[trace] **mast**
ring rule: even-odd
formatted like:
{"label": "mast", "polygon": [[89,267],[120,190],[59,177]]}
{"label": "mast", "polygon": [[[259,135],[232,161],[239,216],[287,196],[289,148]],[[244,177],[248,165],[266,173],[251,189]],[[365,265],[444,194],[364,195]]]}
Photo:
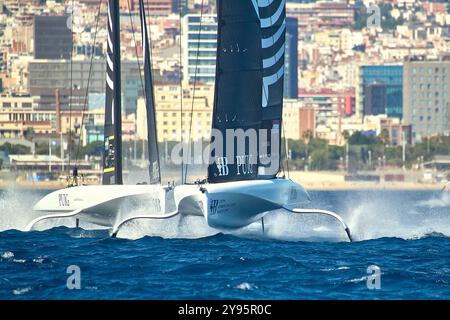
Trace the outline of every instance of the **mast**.
{"label": "mast", "polygon": [[[212,129],[221,133],[223,141],[223,151],[218,153],[212,136],[212,162],[208,167],[208,181],[212,183],[257,179],[274,179],[280,169],[281,131],[284,76],[285,25],[285,0],[217,0],[218,20],[218,32],[215,92]],[[245,132],[244,137],[238,138],[239,133]],[[229,131],[234,132],[234,136],[228,136]],[[241,138],[241,148],[237,147]],[[234,150],[226,150],[233,145]],[[228,156],[233,151],[233,157]]]}
{"label": "mast", "polygon": [[120,49],[120,12],[118,0],[108,0],[108,37],[107,41],[106,86],[105,109],[105,120],[104,137],[105,146],[104,151],[103,174],[103,184],[107,185],[112,184],[123,184],[122,171],[122,137],[121,98],[121,72]]}
{"label": "mast", "polygon": [[146,22],[145,11],[143,0],[139,0],[140,13],[140,17],[143,49],[144,73],[145,84],[144,89],[146,107],[147,123],[147,132],[148,154],[150,164],[149,167],[149,172],[150,184],[156,184],[161,183],[160,165],[158,145],[157,136],[156,123],[155,102],[153,86],[150,44],[147,37],[149,36]]}

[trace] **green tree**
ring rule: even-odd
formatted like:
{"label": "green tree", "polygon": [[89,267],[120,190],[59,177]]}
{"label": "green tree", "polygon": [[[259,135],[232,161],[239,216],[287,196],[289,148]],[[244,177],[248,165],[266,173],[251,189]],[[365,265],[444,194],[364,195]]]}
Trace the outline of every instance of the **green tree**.
{"label": "green tree", "polygon": [[384,145],[389,145],[390,143],[389,131],[386,128],[382,130],[379,136],[379,138],[380,142]]}
{"label": "green tree", "polygon": [[13,145],[7,142],[8,143],[3,144],[0,148],[1,151],[5,151],[8,154],[29,154],[30,152],[30,148],[26,146],[18,144]]}

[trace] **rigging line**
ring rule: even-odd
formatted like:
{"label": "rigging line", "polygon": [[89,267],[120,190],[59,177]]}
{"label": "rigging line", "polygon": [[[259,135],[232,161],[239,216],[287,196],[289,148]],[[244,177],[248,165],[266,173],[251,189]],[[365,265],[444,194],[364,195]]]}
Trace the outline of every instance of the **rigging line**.
{"label": "rigging line", "polygon": [[[132,31],[133,40],[135,44],[135,49],[136,59],[138,66],[141,85],[143,94],[144,102],[145,106],[147,106],[147,96],[146,87],[144,84],[144,82],[142,74],[142,69],[139,58],[138,50],[136,45],[136,41],[134,25],[132,19],[131,11],[130,7],[130,0],[127,0],[128,13],[129,15],[130,23]],[[150,63],[150,67],[152,70],[152,65],[151,65],[153,61],[152,56],[152,48],[151,35],[151,31],[148,31],[150,40],[149,43]],[[144,158],[144,153],[145,149],[144,144],[142,148],[142,154]],[[145,32],[144,31],[141,26],[141,33]],[[142,48],[144,48],[144,43],[142,43]],[[148,131],[151,128],[147,128]],[[144,15],[145,13],[145,8],[144,10]],[[148,39],[144,39],[144,41],[146,40]],[[143,56],[144,58],[144,54],[143,52]]]}
{"label": "rigging line", "polygon": [[183,141],[184,143],[183,134],[183,97],[184,91],[183,93],[182,64],[182,39],[183,29],[182,22],[183,24],[182,17],[182,1],[179,1],[179,5],[178,9],[179,11],[180,31],[179,42],[180,40],[179,47],[179,73],[180,95],[180,123],[181,121],[180,128],[180,132],[181,154],[181,184],[184,184],[183,178],[184,176],[184,150]]}
{"label": "rigging line", "polygon": [[[144,101],[146,106],[147,105],[146,96],[146,91],[143,78],[142,75],[142,70],[141,65],[139,60],[138,49],[137,51],[135,32],[134,25],[132,21],[132,17],[130,7],[130,0],[127,0],[128,12],[131,26],[132,30],[133,40],[135,44],[136,61],[137,61],[139,72],[142,90],[144,97]],[[142,45],[143,46],[144,46],[143,42]],[[144,151],[145,150],[141,151],[144,152]]]}
{"label": "rigging line", "polygon": [[[198,66],[199,61],[200,39],[202,27],[203,10],[204,6],[204,0],[202,0],[201,4],[200,15],[199,29],[197,43],[197,47],[196,60],[194,76],[193,92],[191,108],[190,117],[189,131],[188,140],[188,146],[189,156],[191,153],[190,151],[191,141],[192,125],[193,121],[193,117],[195,98],[196,90]],[[184,179],[185,183],[187,181],[188,163],[186,163],[184,173]]]}
{"label": "rigging line", "polygon": [[[99,3],[97,12],[97,16],[95,29],[92,50],[90,60],[90,65],[88,75],[87,83],[83,108],[81,116],[81,123],[80,130],[82,130],[84,123],[84,114],[85,114],[88,102],[88,99],[90,83],[92,73],[93,63],[93,59],[95,54],[95,50],[97,35],[98,28],[100,17],[102,1],[104,0],[100,0]],[[79,165],[78,164],[78,158],[80,150],[81,142],[81,138],[78,143],[77,148],[75,159],[75,166]]]}
{"label": "rigging line", "polygon": [[71,5],[71,35],[72,41],[70,57],[70,80],[69,99],[68,104],[69,102],[69,125],[68,158],[68,167],[69,173],[70,175],[71,160],[72,138],[72,112],[73,78],[73,54],[74,48],[73,29],[74,23],[73,25],[74,15],[74,0],[72,0]]}

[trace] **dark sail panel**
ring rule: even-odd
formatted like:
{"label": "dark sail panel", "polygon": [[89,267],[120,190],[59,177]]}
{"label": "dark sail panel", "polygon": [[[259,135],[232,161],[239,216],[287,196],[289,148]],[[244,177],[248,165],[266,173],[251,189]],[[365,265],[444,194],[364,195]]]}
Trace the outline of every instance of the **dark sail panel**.
{"label": "dark sail panel", "polygon": [[286,28],[286,21],[285,0],[258,0],[261,28],[261,41],[262,47],[263,69],[262,108],[262,116],[261,129],[267,129],[267,146],[259,150],[259,165],[258,170],[260,179],[274,178],[280,169],[281,137],[283,95],[284,83],[285,32]]}
{"label": "dark sail panel", "polygon": [[[212,128],[221,132],[223,138],[223,150],[212,150],[213,163],[208,166],[208,181],[212,183],[253,179],[257,177],[257,152],[251,152],[247,140],[244,152],[239,153],[236,142],[234,148],[234,153],[232,157],[227,156],[226,145],[232,141],[226,141],[227,129],[258,130],[261,121],[262,61],[260,36],[261,32],[258,14],[252,1],[232,0],[221,0],[217,1],[218,19],[217,61],[216,72],[215,97]],[[212,144],[218,143],[213,138]]]}
{"label": "dark sail panel", "polygon": [[[214,161],[208,168],[208,182],[222,182],[255,179],[270,179],[276,176],[280,168],[281,135],[284,70],[285,30],[285,0],[219,0],[217,4],[218,8],[218,33],[215,100],[212,128],[220,131],[224,140],[222,153],[215,152],[214,135],[212,141],[213,151],[212,156]],[[239,153],[235,146],[234,155],[231,159],[225,152],[230,142],[226,134],[227,129],[255,129],[257,137],[256,150],[246,142],[244,152]]]}
{"label": "dark sail panel", "polygon": [[142,36],[144,68],[145,86],[145,97],[147,121],[148,154],[150,163],[149,170],[150,184],[156,184],[161,182],[159,155],[157,136],[155,106],[155,102],[153,88],[152,72],[150,52],[150,45],[148,39],[148,33],[143,0],[140,0],[139,4],[140,6],[140,15]]}
{"label": "dark sail panel", "polygon": [[118,1],[110,0],[108,3],[108,24],[106,76],[105,118],[104,137],[103,172],[103,176],[102,183],[106,185],[113,184],[122,184],[122,170],[121,147],[122,140],[121,135],[121,93],[120,70],[120,31],[119,10]]}

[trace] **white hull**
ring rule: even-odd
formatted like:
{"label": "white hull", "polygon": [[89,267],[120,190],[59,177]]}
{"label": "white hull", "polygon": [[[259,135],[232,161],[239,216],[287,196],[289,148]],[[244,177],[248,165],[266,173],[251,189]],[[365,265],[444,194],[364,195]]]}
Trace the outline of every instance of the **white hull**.
{"label": "white hull", "polygon": [[35,224],[42,220],[69,217],[75,217],[83,221],[103,226],[112,228],[118,224],[122,223],[121,219],[128,219],[122,216],[122,211],[129,211],[133,208],[138,209],[144,207],[146,212],[151,215],[164,215],[167,210],[173,210],[173,204],[170,200],[172,196],[173,190],[165,186],[157,185],[101,185],[99,186],[81,186],[62,189],[53,192],[49,194],[42,199],[34,206],[33,210],[38,211],[45,212],[46,214],[37,218],[29,223],[26,229],[31,230]]}
{"label": "white hull", "polygon": [[[199,185],[182,185],[174,188],[160,185],[120,185],[98,186],[84,186],[62,189],[51,193],[37,203],[33,210],[49,213],[31,221],[26,229],[30,230],[41,220],[74,217],[83,221],[111,228],[112,234],[116,235],[121,227],[129,221],[139,219],[166,219],[179,215],[194,215],[204,217],[209,226],[221,230],[242,228],[257,221],[261,221],[265,214],[273,210],[284,209],[297,214],[319,214],[331,216],[340,222],[351,241],[351,236],[348,228],[340,216],[333,212],[316,209],[297,209],[309,201],[309,195],[302,186],[288,179],[275,179],[271,180],[255,180]],[[128,213],[138,207],[137,214],[132,215]]]}
{"label": "white hull", "polygon": [[276,210],[286,207],[293,207],[309,201],[309,196],[303,187],[290,180],[284,179],[275,179],[271,180],[254,180],[200,185],[184,185],[175,187],[174,194],[178,209],[181,214],[191,214],[204,216],[209,226],[220,229],[230,229],[241,228],[261,219],[268,211]]}

